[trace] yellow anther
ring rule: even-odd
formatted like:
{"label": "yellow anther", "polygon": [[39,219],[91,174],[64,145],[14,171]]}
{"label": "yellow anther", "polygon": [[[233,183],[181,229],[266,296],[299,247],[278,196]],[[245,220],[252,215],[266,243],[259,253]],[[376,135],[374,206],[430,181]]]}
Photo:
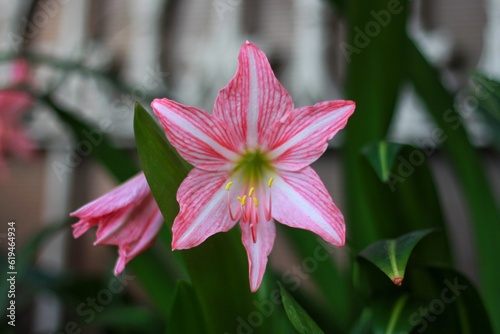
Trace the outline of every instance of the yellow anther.
{"label": "yellow anther", "polygon": [[241,204],[242,199],[243,198],[239,196],[238,195],[237,199]]}
{"label": "yellow anther", "polygon": [[228,184],[227,182],[226,188],[225,186],[226,191],[229,191],[233,183],[231,180]]}
{"label": "yellow anther", "polygon": [[274,180],[274,179],[275,178],[271,177],[268,182],[268,187],[271,187]]}
{"label": "yellow anther", "polygon": [[253,198],[253,199],[255,207],[258,207],[258,201],[256,197]]}
{"label": "yellow anther", "polygon": [[255,189],[254,187],[251,187],[249,191],[248,197],[249,195],[250,197],[254,195],[253,194]]}
{"label": "yellow anther", "polygon": [[247,197],[247,195],[244,195],[241,199],[241,205],[244,206],[245,206],[246,201]]}

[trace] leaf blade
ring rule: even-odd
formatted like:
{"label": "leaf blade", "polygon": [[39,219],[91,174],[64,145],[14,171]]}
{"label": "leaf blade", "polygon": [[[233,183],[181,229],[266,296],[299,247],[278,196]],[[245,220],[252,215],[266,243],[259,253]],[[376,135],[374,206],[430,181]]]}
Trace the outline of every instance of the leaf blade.
{"label": "leaf blade", "polygon": [[433,231],[433,229],[427,229],[425,230],[417,231],[402,235],[396,239],[387,239],[374,242],[361,251],[358,255],[372,263],[382,271],[397,285],[401,285],[403,280],[407,263],[414,248],[422,239]]}
{"label": "leaf blade", "polygon": [[287,316],[294,327],[300,334],[325,334],[319,327],[316,323],[309,315],[286,290],[280,282],[278,282],[282,299],[283,304]]}
{"label": "leaf blade", "polygon": [[185,281],[177,281],[174,297],[169,314],[168,328],[168,332],[173,333],[206,333],[207,329],[205,324],[205,320],[196,293],[191,285]]}

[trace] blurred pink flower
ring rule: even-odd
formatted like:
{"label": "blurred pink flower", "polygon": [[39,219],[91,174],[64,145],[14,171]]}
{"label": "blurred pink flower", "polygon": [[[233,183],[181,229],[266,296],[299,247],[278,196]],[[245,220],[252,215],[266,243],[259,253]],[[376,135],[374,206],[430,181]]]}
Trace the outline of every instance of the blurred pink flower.
{"label": "blurred pink flower", "polygon": [[[23,158],[29,158],[34,150],[35,145],[26,132],[21,123],[21,119],[24,114],[33,104],[33,99],[28,93],[9,88],[0,91],[0,172],[5,171],[6,165],[4,158],[6,154],[11,154]],[[11,84],[16,85],[24,83],[28,80],[29,70],[26,60],[20,59],[14,62]]]}
{"label": "blurred pink flower", "polygon": [[309,165],[320,157],[327,148],[327,141],[343,128],[355,108],[354,102],[341,100],[322,102],[311,106],[294,109],[293,101],[288,93],[275,77],[264,53],[250,42],[246,42],[240,50],[237,74],[218,95],[211,115],[205,111],[183,105],[168,99],[157,99],[152,102],[153,109],[162,124],[171,143],[188,162],[195,166],[178,190],[177,198],[180,205],[180,212],[174,221],[172,249],[185,249],[197,246],[213,234],[230,230],[238,221],[242,232],[242,241],[248,254],[250,287],[253,292],[260,286],[275,237],[274,219],[288,226],[312,231],[334,245],[343,245],[345,241],[345,227],[343,215],[335,205],[319,177]]}
{"label": "blurred pink flower", "polygon": [[97,226],[97,239],[93,245],[117,245],[119,256],[115,266],[114,275],[120,274],[129,261],[152,245],[163,224],[163,218],[150,190],[144,174],[140,173],[115,189],[70,214],[72,216],[81,219],[73,225],[73,237],[78,238],[93,226]]}

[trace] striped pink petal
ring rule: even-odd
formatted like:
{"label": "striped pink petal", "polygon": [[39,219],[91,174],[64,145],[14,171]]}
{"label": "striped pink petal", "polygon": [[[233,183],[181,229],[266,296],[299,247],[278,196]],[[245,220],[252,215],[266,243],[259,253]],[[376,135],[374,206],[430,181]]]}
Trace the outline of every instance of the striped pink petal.
{"label": "striped pink petal", "polygon": [[119,257],[115,267],[114,274],[117,275],[121,273],[128,262],[151,246],[154,242],[163,225],[163,218],[152,195],[150,195],[137,207],[130,213],[125,226],[114,234],[100,238],[98,229],[98,241],[94,244],[99,244],[118,245],[119,249],[118,251]]}
{"label": "striped pink petal", "polygon": [[[111,233],[113,232],[113,228],[117,230],[124,225],[125,221],[130,209],[125,207],[105,215],[92,217],[93,216],[81,217],[75,216],[81,219],[76,223],[72,225],[73,231],[73,237],[77,238],[84,234],[91,228],[97,226],[101,229],[100,235]],[[99,239],[99,236],[96,238]]]}
{"label": "striped pink petal", "polygon": [[110,192],[89,203],[76,211],[70,214],[70,216],[79,218],[84,220],[89,219],[95,219],[118,211],[134,204],[139,199],[143,199],[151,193],[147,182],[144,173],[140,173]]}
{"label": "striped pink petal", "polygon": [[344,245],[345,239],[345,225],[343,215],[333,202],[328,192],[316,172],[311,167],[307,167],[299,171],[293,172],[283,170],[275,180],[273,186],[273,200],[272,215],[276,220],[285,225],[296,228],[308,230],[322,237],[325,241],[338,246]]}
{"label": "striped pink petal", "polygon": [[126,264],[133,258],[148,248],[153,243],[163,224],[163,218],[150,190],[144,175],[141,173],[130,180],[71,214],[81,219],[77,223],[72,225],[74,238],[78,238],[90,228],[94,226],[98,227],[96,240],[93,245],[115,245],[119,247],[119,258],[116,264],[114,272],[116,276],[122,272]]}
{"label": "striped pink petal", "polygon": [[252,43],[246,42],[242,47],[238,58],[239,64],[236,74],[226,87],[220,91],[216,99],[213,114],[214,118],[224,120],[235,141],[248,148],[253,148],[263,143],[265,134],[270,130],[272,125],[283,116],[285,112],[293,109],[293,102],[289,94],[276,78],[264,53]]}
{"label": "striped pink petal", "polygon": [[275,238],[275,224],[273,220],[267,221],[264,216],[261,216],[257,225],[257,230],[255,242],[253,240],[251,229],[249,224],[239,223],[242,233],[242,242],[247,252],[249,268],[249,273],[250,287],[252,292],[257,291],[262,281],[268,260],[268,256],[272,250]]}
{"label": "striped pink petal", "polygon": [[231,161],[237,158],[237,154],[232,149],[231,143],[224,142],[221,138],[220,134],[226,132],[225,128],[217,122],[213,122],[209,114],[202,110],[192,107],[185,106],[174,101],[166,99],[155,99],[151,105],[161,124],[164,128],[170,142],[177,150],[183,158],[196,167],[207,170],[225,170]]}
{"label": "striped pink petal", "polygon": [[227,231],[233,227],[236,223],[230,217],[228,213],[227,192],[225,188],[228,175],[224,172],[207,172],[196,168],[191,171],[186,179],[182,183],[176,196],[180,206],[180,211],[174,222],[172,229],[173,234],[172,249],[185,249],[197,246],[213,234]]}
{"label": "striped pink petal", "polygon": [[313,106],[305,107],[294,110],[283,117],[281,121],[276,123],[272,131],[269,135],[268,141],[270,158],[274,160],[275,166],[281,169],[290,170],[299,170],[309,165],[316,160],[323,154],[327,147],[327,141],[331,139],[337,132],[345,126],[349,117],[354,111],[355,107],[355,103],[351,101],[336,100],[318,103]]}
{"label": "striped pink petal", "polygon": [[[138,198],[136,203],[133,206],[127,207],[102,217],[97,229],[95,245],[129,245],[135,244],[142,239],[152,240],[156,234],[153,236],[146,234],[152,224],[161,226],[162,221],[158,221],[157,217],[161,217],[160,213],[152,194],[148,194],[145,198],[141,199]],[[156,232],[159,231],[159,228],[155,228]],[[145,242],[139,242],[141,245]]]}

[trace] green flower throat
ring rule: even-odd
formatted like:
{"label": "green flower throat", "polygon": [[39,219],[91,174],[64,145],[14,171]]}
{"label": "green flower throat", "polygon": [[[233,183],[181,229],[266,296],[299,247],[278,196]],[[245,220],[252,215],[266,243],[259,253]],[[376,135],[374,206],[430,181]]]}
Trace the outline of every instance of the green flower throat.
{"label": "green flower throat", "polygon": [[274,168],[272,167],[270,159],[268,158],[266,154],[258,150],[251,152],[246,152],[241,158],[236,165],[233,171],[232,175],[240,174],[245,182],[248,184],[257,184],[263,181],[264,176],[270,172],[274,172]]}

